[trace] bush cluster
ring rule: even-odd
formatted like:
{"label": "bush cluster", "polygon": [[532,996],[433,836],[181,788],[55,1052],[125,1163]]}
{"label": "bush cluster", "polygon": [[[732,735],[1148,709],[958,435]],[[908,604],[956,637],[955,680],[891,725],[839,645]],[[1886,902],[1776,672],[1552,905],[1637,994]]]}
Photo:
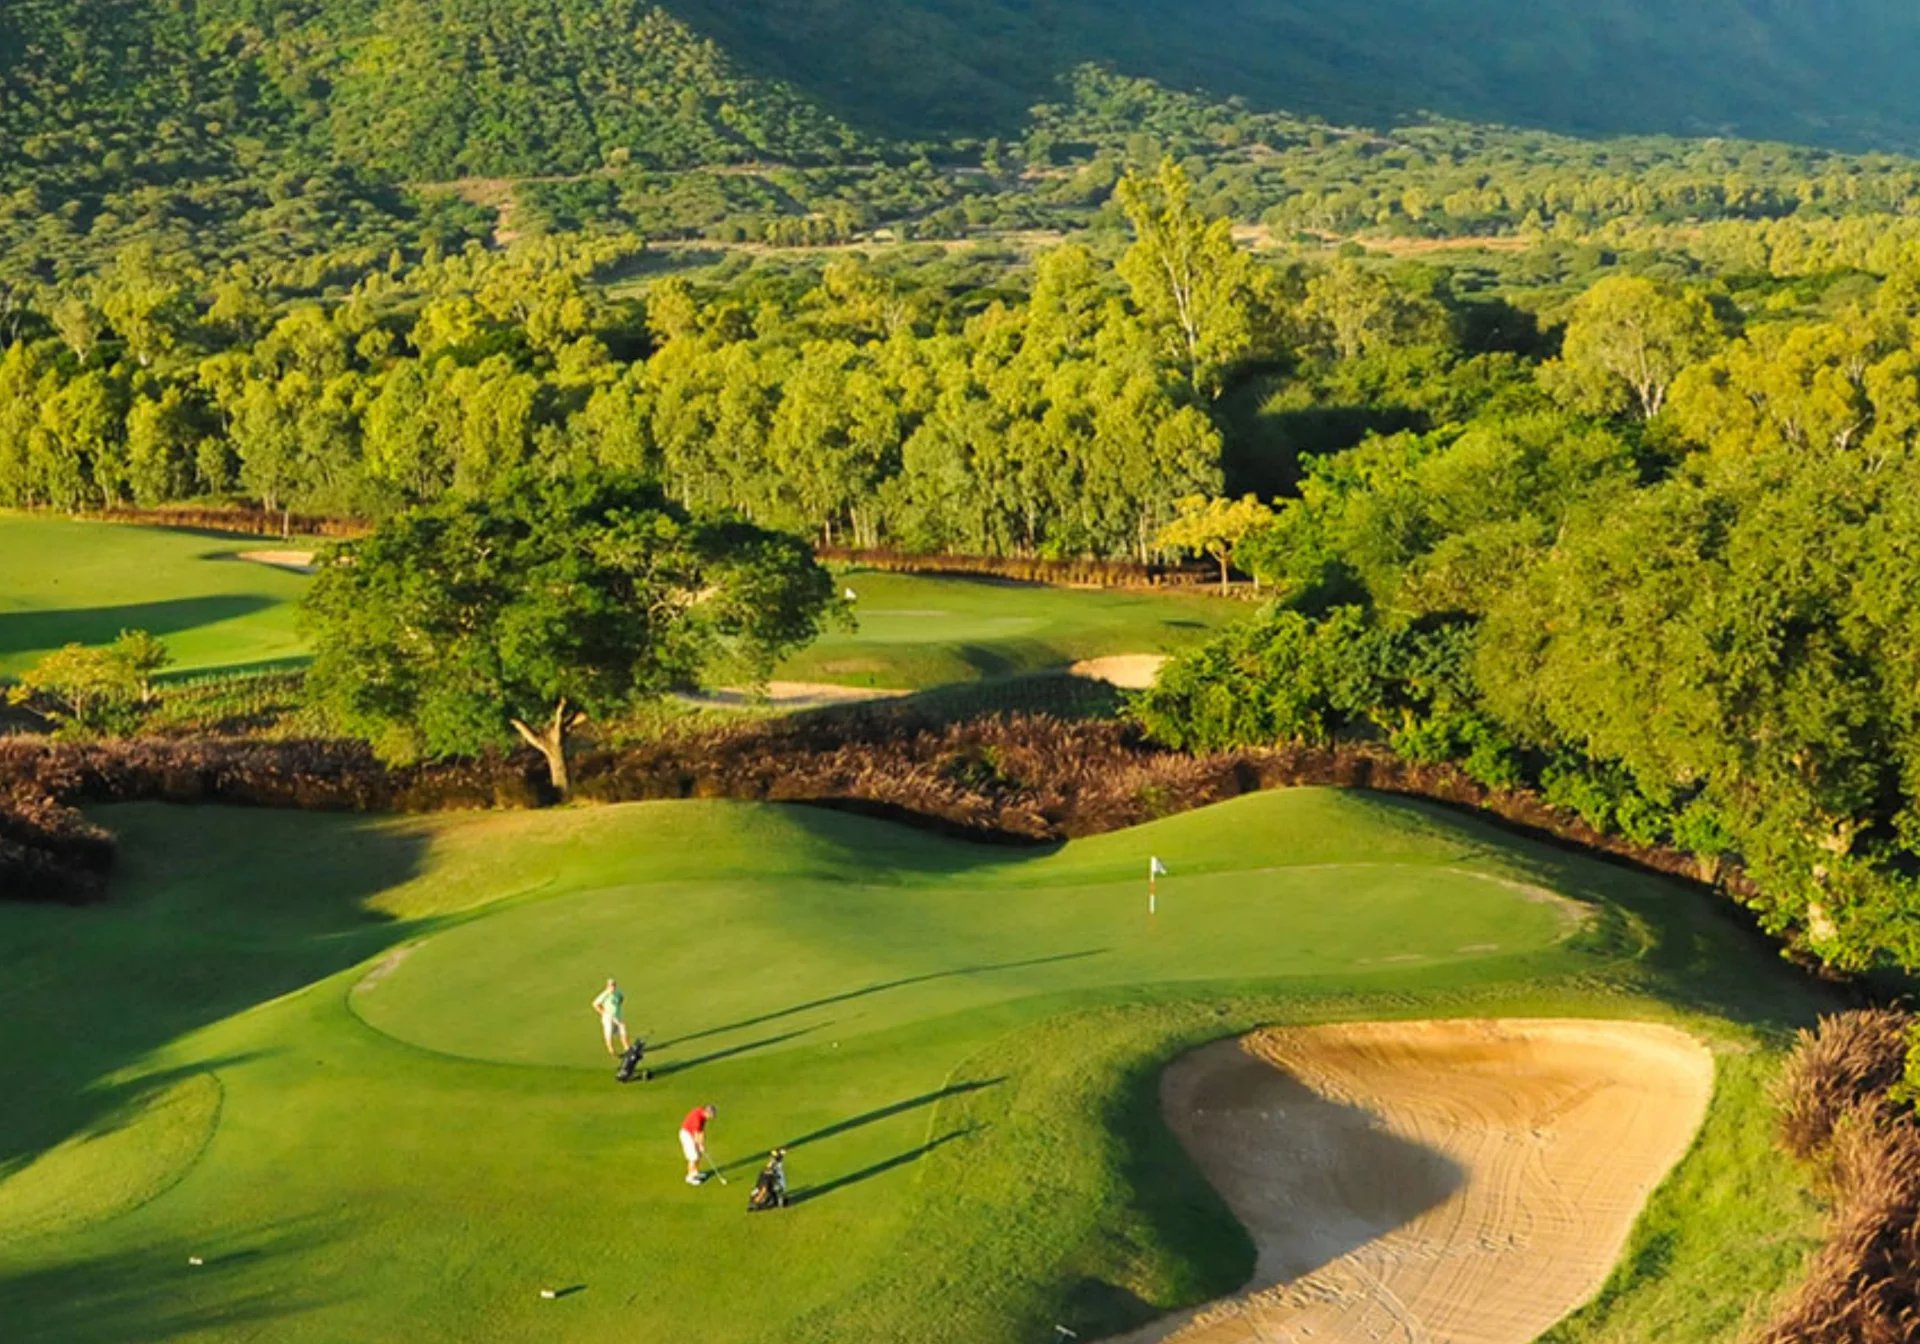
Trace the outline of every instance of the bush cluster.
{"label": "bush cluster", "polygon": [[[574,792],[581,800],[607,802],[686,798],[813,802],[854,807],[977,838],[1043,842],[1103,833],[1262,789],[1306,785],[1358,788],[1425,798],[1492,814],[1521,829],[1675,876],[1714,882],[1739,894],[1745,880],[1737,870],[1703,871],[1694,855],[1603,832],[1532,791],[1491,788],[1452,764],[1411,762],[1382,747],[1356,744],[1298,745],[1197,754],[1167,750],[1129,723],[1034,712],[980,714],[960,721],[911,701],[682,729],[640,744],[583,749],[574,762]],[[447,809],[538,806],[552,799],[539,760],[529,752],[388,768],[362,743],[328,739],[146,739],[90,743],[0,738],[0,773],[24,792],[65,803],[134,801],[205,802],[326,810],[421,812]]]}
{"label": "bush cluster", "polygon": [[1797,1156],[1815,1163],[1822,1172],[1834,1201],[1828,1243],[1813,1258],[1810,1272],[1759,1338],[1761,1344],[1901,1344],[1920,1336],[1920,1124],[1910,1104],[1897,1099],[1915,1019],[1905,1012],[1873,1008],[1825,1018],[1816,1031],[1804,1033],[1779,1083],[1783,1144]]}
{"label": "bush cluster", "polygon": [[57,761],[48,761],[47,767],[30,775],[0,770],[0,896],[10,900],[79,903],[103,898],[115,853],[112,837],[70,807],[53,800],[54,790],[70,791],[76,781],[64,776]]}

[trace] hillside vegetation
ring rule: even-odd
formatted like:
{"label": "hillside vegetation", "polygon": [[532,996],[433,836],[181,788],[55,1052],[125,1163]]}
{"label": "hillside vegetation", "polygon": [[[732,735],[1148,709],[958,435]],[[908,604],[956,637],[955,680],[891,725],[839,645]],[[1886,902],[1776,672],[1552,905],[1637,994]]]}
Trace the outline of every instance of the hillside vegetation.
{"label": "hillside vegetation", "polygon": [[1920,45],[1920,15],[1893,0],[1842,0],[1811,7],[1724,0],[1677,8],[1644,0],[1550,0],[1518,14],[1474,0],[1243,0],[1188,8],[1141,0],[1061,0],[1036,7],[1003,0],[890,0],[855,6],[828,0],[779,0],[748,6],[677,0],[662,5],[571,0],[204,0],[35,0],[0,15],[0,47],[18,54],[4,72],[9,140],[31,161],[71,134],[73,150],[96,137],[242,155],[262,143],[364,168],[441,175],[579,170],[619,147],[664,163],[834,154],[861,133],[922,139],[1015,132],[1064,73],[1089,62],[1220,97],[1353,122],[1401,121],[1419,113],[1583,132],[1733,133],[1851,146],[1913,144],[1920,135],[1920,96],[1903,77]]}

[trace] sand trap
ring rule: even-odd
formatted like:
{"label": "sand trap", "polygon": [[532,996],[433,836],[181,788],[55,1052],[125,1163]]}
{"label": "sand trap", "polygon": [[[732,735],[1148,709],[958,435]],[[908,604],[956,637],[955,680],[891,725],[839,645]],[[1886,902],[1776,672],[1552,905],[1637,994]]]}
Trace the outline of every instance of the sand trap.
{"label": "sand trap", "polygon": [[1104,681],[1123,689],[1147,689],[1153,685],[1161,669],[1169,659],[1166,655],[1152,654],[1110,656],[1083,660],[1072,665],[1069,670],[1072,675]]}
{"label": "sand trap", "polygon": [[291,550],[253,550],[238,553],[238,559],[309,574],[314,571],[314,555],[313,551]]}
{"label": "sand trap", "polygon": [[1177,1061],[1162,1078],[1162,1103],[1170,1124],[1248,1229],[1258,1248],[1257,1270],[1244,1295],[1172,1317],[1124,1337],[1125,1343],[1245,1344],[1526,1344],[1596,1292],[1617,1260],[1645,1198],[1686,1151],[1705,1114],[1714,1076],[1710,1052],[1678,1030],[1645,1024],[1544,1020],[1357,1024],[1271,1030],[1205,1047]]}
{"label": "sand trap", "polygon": [[700,707],[741,709],[765,705],[785,709],[804,709],[853,704],[900,697],[912,692],[896,689],[864,688],[822,683],[772,681],[766,684],[763,696],[757,698],[748,691],[740,689],[717,689],[678,697],[685,703]]}

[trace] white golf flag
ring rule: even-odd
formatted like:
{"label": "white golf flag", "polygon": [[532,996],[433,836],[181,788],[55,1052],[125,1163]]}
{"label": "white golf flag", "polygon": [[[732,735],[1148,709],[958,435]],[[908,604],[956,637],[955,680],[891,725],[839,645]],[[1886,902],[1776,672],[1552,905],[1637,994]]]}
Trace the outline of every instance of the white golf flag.
{"label": "white golf flag", "polygon": [[1156,857],[1150,857],[1150,876],[1156,877],[1167,875],[1168,870],[1162,862]]}

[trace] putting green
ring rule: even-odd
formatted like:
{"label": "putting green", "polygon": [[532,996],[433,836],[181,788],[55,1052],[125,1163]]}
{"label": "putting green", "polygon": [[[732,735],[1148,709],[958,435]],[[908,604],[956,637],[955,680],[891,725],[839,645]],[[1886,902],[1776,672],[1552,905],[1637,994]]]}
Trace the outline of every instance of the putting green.
{"label": "putting green", "polygon": [[[1510,888],[1484,875],[1396,864],[1328,865],[1170,878],[1162,884],[1163,912],[1148,919],[1143,878],[1088,884],[1074,879],[1079,864],[1039,859],[1011,881],[950,876],[919,883],[871,884],[856,871],[828,878],[745,878],[718,885],[684,882],[613,888],[531,904],[433,937],[362,986],[352,1002],[364,1021],[400,1039],[450,1054],[520,1063],[602,1066],[602,1045],[584,1005],[609,971],[624,978],[630,1029],[674,1048],[660,1058],[676,1064],[683,1055],[804,1048],[829,1037],[844,1042],[899,1022],[1039,994],[1207,979],[1357,975],[1389,966],[1462,961],[1546,947],[1576,922],[1577,914],[1548,900],[1517,904]],[[751,975],[731,929],[753,928],[779,952],[755,958]],[[691,997],[674,987],[699,984]]]}
{"label": "putting green", "polygon": [[[1707,1129],[1698,1158],[1730,1170],[1724,1221],[1674,1235],[1627,1306],[1667,1328],[1666,1304],[1745,1303],[1779,1278],[1778,1247],[1817,1216],[1766,1146],[1757,1075],[1776,1040],[1820,1001],[1673,886],[1515,840],[1426,806],[1362,795],[1299,789],[1260,795],[1045,852],[976,846],[822,809],[696,802],[402,820],[135,805],[101,813],[123,838],[123,873],[112,903],[86,911],[0,906],[0,1097],[0,1218],[32,1210],[31,1231],[0,1239],[0,1313],[9,1340],[680,1340],[1033,1340],[1059,1321],[1090,1337],[1232,1290],[1250,1271],[1250,1243],[1159,1121],[1154,1078],[1179,1049],[1265,1021],[1509,1012],[1676,1016],[1726,1044],[1741,1104]],[[654,1040],[652,1082],[616,1086],[587,1004],[609,972],[626,982],[629,1020]],[[686,1186],[673,1134],[688,1108],[717,1103],[712,1146],[732,1186]],[[779,1216],[743,1213],[759,1153],[786,1145],[797,1205]],[[1166,862],[1157,916],[1144,910],[1147,856]],[[1782,1230],[1763,1248],[1737,1231],[1757,1224]]]}

